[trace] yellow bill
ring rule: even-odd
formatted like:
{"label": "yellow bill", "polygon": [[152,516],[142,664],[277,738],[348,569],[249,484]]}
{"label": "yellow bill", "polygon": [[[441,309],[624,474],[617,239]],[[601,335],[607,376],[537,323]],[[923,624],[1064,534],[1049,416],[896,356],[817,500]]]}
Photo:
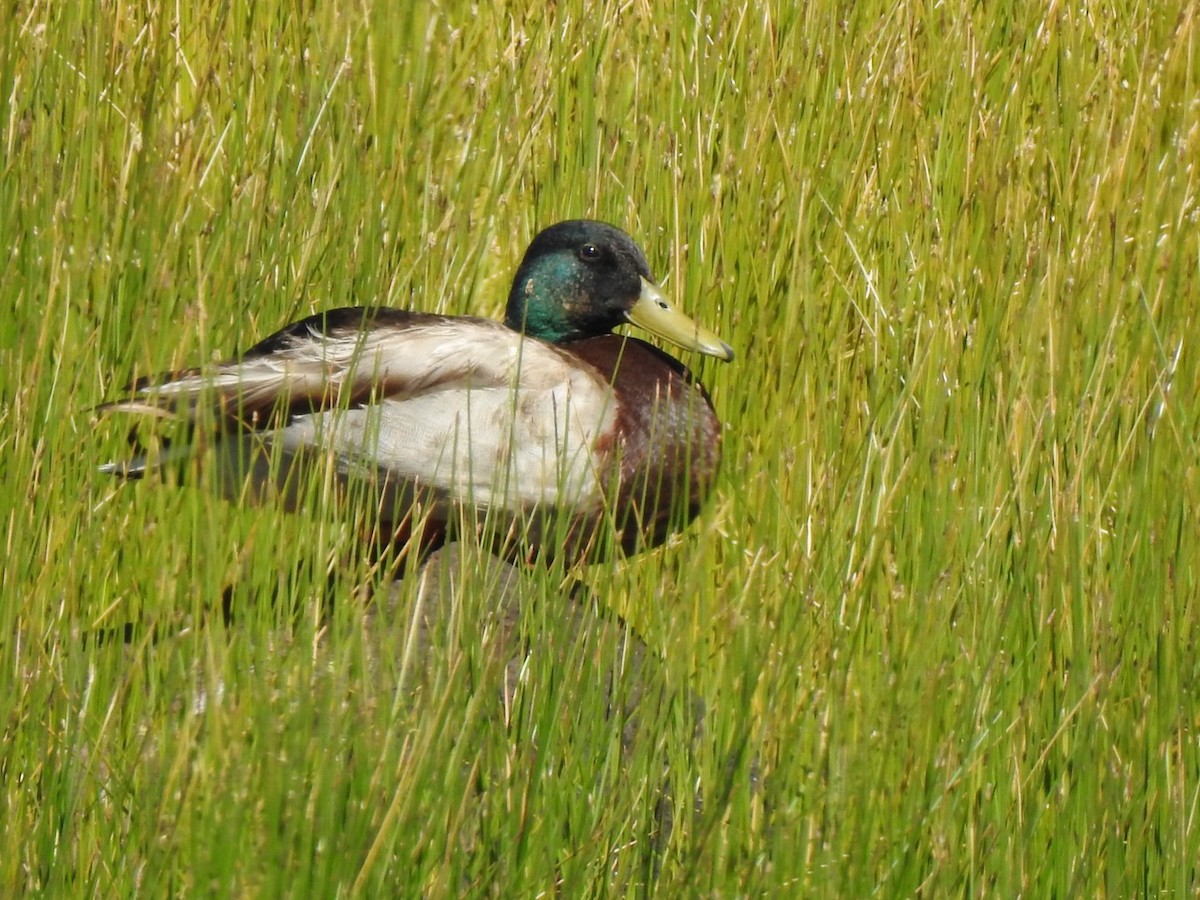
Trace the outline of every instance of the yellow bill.
{"label": "yellow bill", "polygon": [[734,360],[734,353],[731,347],[716,335],[673,307],[657,285],[642,277],[642,289],[636,304],[625,314],[629,322],[649,332],[682,348],[718,358],[728,362]]}

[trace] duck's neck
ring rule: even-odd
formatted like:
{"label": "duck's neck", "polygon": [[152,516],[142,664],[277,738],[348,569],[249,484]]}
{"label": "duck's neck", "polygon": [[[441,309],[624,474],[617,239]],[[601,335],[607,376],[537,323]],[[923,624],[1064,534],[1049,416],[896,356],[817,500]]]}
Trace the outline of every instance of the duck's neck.
{"label": "duck's neck", "polygon": [[610,332],[617,322],[588,297],[586,288],[574,267],[554,256],[523,264],[515,277],[508,301],[505,320],[507,327],[555,344]]}
{"label": "duck's neck", "polygon": [[526,298],[522,298],[520,304],[514,305],[511,300],[506,315],[506,325],[515,330],[546,341],[558,343],[570,340],[581,336],[560,303],[549,302],[536,294]]}

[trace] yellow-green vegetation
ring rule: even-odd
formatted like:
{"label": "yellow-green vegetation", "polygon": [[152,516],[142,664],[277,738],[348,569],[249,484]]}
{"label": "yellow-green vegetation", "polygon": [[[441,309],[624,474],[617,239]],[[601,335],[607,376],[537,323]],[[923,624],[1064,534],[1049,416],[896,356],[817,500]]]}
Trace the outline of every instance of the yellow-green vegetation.
{"label": "yellow-green vegetation", "polygon": [[[0,483],[5,541],[0,587],[0,894],[321,896],[908,895],[1081,896],[1190,895],[1200,879],[1200,553],[1197,394],[1200,296],[1200,23],[1192,4],[520,3],[136,4],[10,3],[0,20]],[[122,451],[127,423],[91,414],[135,375],[229,357],[284,324],[319,309],[356,303],[499,316],[519,254],[539,227],[577,215],[609,220],[637,238],[670,297],[737,350],[729,367],[691,357],[729,428],[717,497],[697,524],[664,548],[619,564],[521,571],[519,630],[532,650],[507,701],[490,644],[490,571],[464,550],[460,598],[431,654],[412,651],[413,579],[380,611],[386,588],[355,554],[355,529],[318,504],[309,517],[224,503],[196,485],[118,484],[95,469]],[[587,645],[590,626],[560,611],[573,578],[639,630],[670,689],[641,704],[639,740],[624,750],[606,673],[621,647]],[[707,704],[705,728],[696,735],[687,690]],[[664,787],[674,799],[673,828],[664,827]]]}

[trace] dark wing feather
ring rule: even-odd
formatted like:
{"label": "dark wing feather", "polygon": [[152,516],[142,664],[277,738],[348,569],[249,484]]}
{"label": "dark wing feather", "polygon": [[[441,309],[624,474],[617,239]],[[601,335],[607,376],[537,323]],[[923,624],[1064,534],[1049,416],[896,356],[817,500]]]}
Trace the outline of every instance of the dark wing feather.
{"label": "dark wing feather", "polygon": [[[138,379],[130,388],[127,397],[98,407],[99,412],[122,412],[195,421],[207,417],[219,430],[259,430],[276,426],[296,416],[339,406],[344,408],[363,404],[385,387],[363,363],[379,343],[379,334],[398,338],[404,331],[443,324],[451,320],[438,315],[350,306],[316,314],[292,324],[262,340],[238,358],[208,369],[192,368]],[[471,323],[488,320],[460,319],[452,321]],[[388,367],[376,365],[376,369],[386,372]]]}

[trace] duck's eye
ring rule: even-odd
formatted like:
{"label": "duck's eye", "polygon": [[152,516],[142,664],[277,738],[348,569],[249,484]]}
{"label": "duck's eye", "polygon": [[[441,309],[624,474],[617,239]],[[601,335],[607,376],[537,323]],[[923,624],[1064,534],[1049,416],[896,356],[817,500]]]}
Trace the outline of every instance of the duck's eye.
{"label": "duck's eye", "polygon": [[600,259],[602,254],[598,246],[594,244],[588,243],[581,246],[578,251],[579,257],[585,261],[595,261]]}

